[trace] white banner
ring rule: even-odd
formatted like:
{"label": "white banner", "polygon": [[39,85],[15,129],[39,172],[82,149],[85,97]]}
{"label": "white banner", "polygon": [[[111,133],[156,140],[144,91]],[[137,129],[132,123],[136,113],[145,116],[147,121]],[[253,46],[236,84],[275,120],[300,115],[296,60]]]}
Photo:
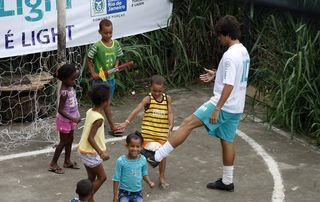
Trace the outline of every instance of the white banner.
{"label": "white banner", "polygon": [[[67,24],[66,29],[67,47],[73,47],[93,43],[101,38],[98,32],[100,19],[109,18],[113,23],[113,37],[114,39],[143,33],[161,28],[166,27],[172,11],[172,3],[168,0],[66,0],[67,8]],[[57,0],[0,0],[0,58],[53,50],[57,49]]]}

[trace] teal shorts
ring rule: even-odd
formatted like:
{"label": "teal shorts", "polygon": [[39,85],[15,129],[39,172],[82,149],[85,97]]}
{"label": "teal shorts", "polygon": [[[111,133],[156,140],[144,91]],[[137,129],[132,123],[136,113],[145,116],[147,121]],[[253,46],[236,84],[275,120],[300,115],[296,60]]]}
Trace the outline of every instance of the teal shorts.
{"label": "teal shorts", "polygon": [[233,142],[235,138],[236,134],[236,130],[240,121],[241,115],[241,113],[231,113],[221,110],[216,124],[210,124],[209,120],[212,114],[215,109],[215,105],[214,105],[209,101],[205,103],[196,110],[193,114],[200,120],[201,120],[207,130],[209,135],[218,137],[219,138],[229,142]]}

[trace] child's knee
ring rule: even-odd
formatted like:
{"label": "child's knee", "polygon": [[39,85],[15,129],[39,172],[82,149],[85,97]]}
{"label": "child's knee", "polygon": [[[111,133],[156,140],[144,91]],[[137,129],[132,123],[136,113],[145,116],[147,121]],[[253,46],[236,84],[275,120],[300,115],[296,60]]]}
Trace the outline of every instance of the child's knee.
{"label": "child's knee", "polygon": [[62,140],[64,141],[60,140],[57,146],[58,147],[64,147],[66,145],[66,141]]}
{"label": "child's knee", "polygon": [[104,174],[99,176],[98,175],[98,180],[102,182],[102,183],[106,181],[107,180],[107,176]]}
{"label": "child's knee", "polygon": [[107,176],[105,175],[103,176],[102,176],[100,180],[102,183],[106,181],[107,180]]}

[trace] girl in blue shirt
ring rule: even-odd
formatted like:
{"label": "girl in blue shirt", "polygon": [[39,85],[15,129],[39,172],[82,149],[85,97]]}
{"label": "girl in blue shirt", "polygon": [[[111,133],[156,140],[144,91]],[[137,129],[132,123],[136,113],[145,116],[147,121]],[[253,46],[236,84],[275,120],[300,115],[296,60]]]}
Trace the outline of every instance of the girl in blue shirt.
{"label": "girl in blue shirt", "polygon": [[113,202],[143,202],[142,187],[142,178],[152,189],[156,184],[150,180],[148,176],[148,167],[146,159],[140,152],[142,150],[143,140],[143,136],[138,132],[134,132],[136,133],[129,134],[126,139],[126,146],[128,150],[127,155],[122,155],[117,159],[112,180],[113,180],[113,185],[114,195]]}

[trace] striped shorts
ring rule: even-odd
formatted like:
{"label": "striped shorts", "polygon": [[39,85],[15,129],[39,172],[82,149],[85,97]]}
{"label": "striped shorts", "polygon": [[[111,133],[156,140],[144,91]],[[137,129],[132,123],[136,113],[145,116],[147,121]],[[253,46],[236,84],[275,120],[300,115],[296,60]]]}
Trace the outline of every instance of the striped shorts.
{"label": "striped shorts", "polygon": [[101,164],[103,160],[102,160],[98,154],[80,154],[80,158],[82,162],[83,162],[85,166],[92,168],[93,168]]}

